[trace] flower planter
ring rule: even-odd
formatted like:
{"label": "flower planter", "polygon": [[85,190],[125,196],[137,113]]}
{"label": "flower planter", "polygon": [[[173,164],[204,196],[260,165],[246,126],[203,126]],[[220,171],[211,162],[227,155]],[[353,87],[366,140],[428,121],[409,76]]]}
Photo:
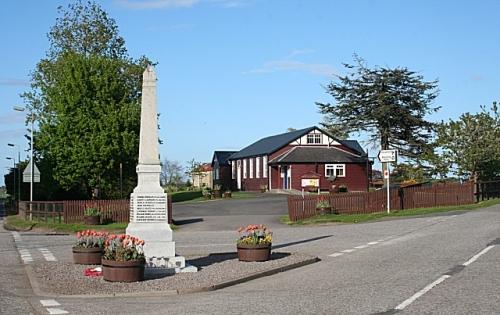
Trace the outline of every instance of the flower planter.
{"label": "flower planter", "polygon": [[93,265],[97,265],[101,264],[101,260],[103,251],[103,249],[99,247],[84,248],[80,247],[74,247],[72,248],[73,256],[73,262],[76,264]]}
{"label": "flower planter", "polygon": [[245,261],[249,262],[256,261],[266,261],[269,259],[271,251],[271,244],[262,244],[250,245],[239,244],[237,247],[238,259],[241,261]]}
{"label": "flower planter", "polygon": [[322,215],[329,214],[331,213],[331,207],[317,207],[316,209],[318,213]]}
{"label": "flower planter", "polygon": [[102,259],[103,279],[107,281],[114,282],[135,282],[144,280],[144,274],[145,262],[144,260],[122,261],[118,261]]}
{"label": "flower planter", "polygon": [[214,198],[221,198],[222,196],[222,192],[219,190],[214,190],[213,193]]}
{"label": "flower planter", "polygon": [[230,192],[225,192],[223,196],[225,197],[223,198],[231,198],[232,197],[232,193]]}
{"label": "flower planter", "polygon": [[84,224],[89,225],[99,225],[100,223],[100,216],[84,216]]}

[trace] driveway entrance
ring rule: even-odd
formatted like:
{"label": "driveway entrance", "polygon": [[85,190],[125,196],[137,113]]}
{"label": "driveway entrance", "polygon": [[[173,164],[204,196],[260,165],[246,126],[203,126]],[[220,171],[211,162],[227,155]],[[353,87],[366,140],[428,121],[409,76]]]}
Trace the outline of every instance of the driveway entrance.
{"label": "driveway entrance", "polygon": [[174,220],[180,227],[181,231],[235,231],[238,227],[250,224],[264,224],[271,228],[278,227],[280,224],[279,217],[288,213],[286,195],[256,194],[256,198],[242,199],[219,199],[210,201],[194,203],[175,203],[173,206],[173,216]]}

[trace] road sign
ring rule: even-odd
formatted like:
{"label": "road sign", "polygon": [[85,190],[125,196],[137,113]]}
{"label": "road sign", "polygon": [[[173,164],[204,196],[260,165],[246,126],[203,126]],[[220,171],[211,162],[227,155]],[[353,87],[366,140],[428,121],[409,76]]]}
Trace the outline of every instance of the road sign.
{"label": "road sign", "polygon": [[389,177],[389,171],[388,170],[384,170],[384,174],[383,178],[386,179],[390,178]]}
{"label": "road sign", "polygon": [[[31,165],[32,162],[31,159],[23,172],[23,182],[31,182],[32,177],[31,174],[31,170],[32,166]],[[33,176],[33,182],[40,182],[40,172],[37,167],[35,163],[33,166],[34,173]]]}
{"label": "road sign", "polygon": [[397,150],[381,150],[378,155],[378,160],[379,158],[380,162],[386,163],[384,162],[395,162],[397,158]]}

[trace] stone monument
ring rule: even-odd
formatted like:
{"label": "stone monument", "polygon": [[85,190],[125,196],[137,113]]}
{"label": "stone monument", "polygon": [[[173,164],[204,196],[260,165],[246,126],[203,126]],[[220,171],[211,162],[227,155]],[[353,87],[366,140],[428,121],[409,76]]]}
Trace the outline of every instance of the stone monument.
{"label": "stone monument", "polygon": [[172,230],[169,225],[167,211],[171,211],[167,206],[167,196],[160,184],[160,176],[161,168],[159,156],[157,128],[156,93],[156,84],[157,78],[153,67],[149,65],[143,74],[140,131],[139,156],[138,165],[136,169],[138,176],[138,183],[130,197],[130,221],[125,233],[144,239],[145,243],[144,250],[146,258],[146,270],[172,273],[173,271],[180,272],[185,266],[185,259],[181,256],[176,256]]}

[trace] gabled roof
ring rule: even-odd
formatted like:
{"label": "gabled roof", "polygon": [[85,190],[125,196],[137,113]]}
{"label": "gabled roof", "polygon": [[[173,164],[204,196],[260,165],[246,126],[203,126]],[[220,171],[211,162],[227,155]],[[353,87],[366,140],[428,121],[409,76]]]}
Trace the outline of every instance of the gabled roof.
{"label": "gabled roof", "polygon": [[238,151],[214,151],[214,155],[213,156],[211,165],[214,166],[214,162],[216,158],[220,166],[225,165],[230,165],[229,160],[228,160],[231,155],[237,152]]}
{"label": "gabled roof", "polygon": [[277,157],[269,162],[270,165],[274,164],[305,163],[366,163],[367,161],[366,157],[361,157],[356,155],[334,147],[295,147]]}
{"label": "gabled roof", "polygon": [[294,140],[308,133],[313,130],[318,129],[317,127],[311,127],[303,129],[277,135],[264,138],[244,148],[238,152],[230,156],[231,160],[255,156],[263,155],[267,155],[272,153],[285,146]]}
{"label": "gabled roof", "polygon": [[357,152],[362,155],[366,155],[366,153],[357,140],[339,140],[340,143],[353,150]]}
{"label": "gabled roof", "polygon": [[367,155],[357,140],[341,140],[334,137],[327,132],[315,126],[306,128],[268,137],[261,139],[237,152],[228,157],[228,160],[233,160],[237,159],[270,154],[278,150],[287,145],[291,142],[305,135],[314,130],[318,130],[326,134],[340,143],[356,152],[360,155]]}

